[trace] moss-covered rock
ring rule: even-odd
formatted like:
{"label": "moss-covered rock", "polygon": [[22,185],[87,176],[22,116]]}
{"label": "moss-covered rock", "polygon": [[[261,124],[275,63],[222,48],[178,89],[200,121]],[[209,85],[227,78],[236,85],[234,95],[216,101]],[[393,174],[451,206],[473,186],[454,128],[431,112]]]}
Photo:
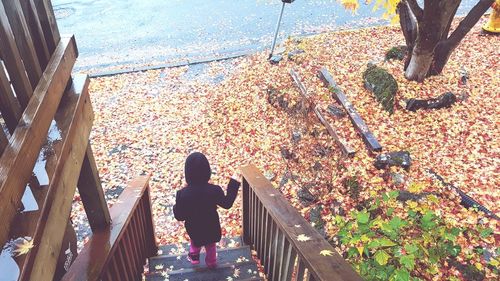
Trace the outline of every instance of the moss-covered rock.
{"label": "moss-covered rock", "polygon": [[394,100],[398,87],[397,82],[391,74],[384,69],[377,66],[373,64],[368,64],[367,70],[363,73],[363,77],[364,83],[365,88],[374,93],[377,100],[382,106],[385,110],[392,114],[394,109]]}
{"label": "moss-covered rock", "polygon": [[385,57],[386,60],[396,59],[397,60],[403,60],[406,54],[407,50],[407,46],[403,45],[399,45],[401,46],[397,46],[393,47],[386,52]]}

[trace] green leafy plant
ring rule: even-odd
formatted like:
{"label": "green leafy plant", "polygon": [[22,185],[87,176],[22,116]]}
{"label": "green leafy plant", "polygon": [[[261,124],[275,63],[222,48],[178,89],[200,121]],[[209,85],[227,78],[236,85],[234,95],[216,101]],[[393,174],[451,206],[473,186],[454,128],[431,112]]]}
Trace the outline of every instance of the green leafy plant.
{"label": "green leafy plant", "polygon": [[[460,228],[448,226],[444,221],[431,210],[423,209],[416,211],[409,209],[406,216],[396,215],[393,208],[389,207],[380,215],[380,209],[394,204],[398,194],[397,190],[383,194],[382,198],[375,199],[370,208],[352,212],[350,221],[338,215],[334,221],[339,227],[338,237],[341,243],[347,250],[345,256],[365,280],[418,280],[436,274],[440,266],[449,258],[457,257],[461,251],[461,247],[456,243],[457,239],[464,232]],[[484,235],[489,234],[490,230],[483,230]]]}

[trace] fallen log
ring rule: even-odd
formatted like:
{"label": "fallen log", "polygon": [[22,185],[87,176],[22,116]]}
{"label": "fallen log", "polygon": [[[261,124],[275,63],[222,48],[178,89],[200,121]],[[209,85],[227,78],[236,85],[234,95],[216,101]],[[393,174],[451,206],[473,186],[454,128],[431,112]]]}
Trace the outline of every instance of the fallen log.
{"label": "fallen log", "polygon": [[348,114],[352,123],[362,137],[364,142],[368,146],[370,150],[375,151],[381,151],[382,147],[379,143],[375,137],[370,131],[368,127],[361,117],[357,112],[352,104],[348,100],[343,92],[338,86],[331,75],[325,67],[319,70],[318,76],[329,89],[332,93],[332,96],[344,107]]}

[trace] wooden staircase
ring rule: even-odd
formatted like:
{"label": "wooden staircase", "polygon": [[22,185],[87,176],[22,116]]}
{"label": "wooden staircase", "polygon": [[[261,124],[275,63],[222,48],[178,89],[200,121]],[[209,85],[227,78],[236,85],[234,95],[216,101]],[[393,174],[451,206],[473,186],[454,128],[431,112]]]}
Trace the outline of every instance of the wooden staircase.
{"label": "wooden staircase", "polygon": [[187,255],[189,248],[189,244],[187,243],[180,245],[173,244],[160,247],[159,255],[154,257],[149,258],[149,274],[146,275],[146,280],[157,281],[169,280],[170,281],[184,280],[197,281],[241,280],[250,281],[265,280],[260,278],[256,262],[253,260],[250,246],[243,244],[241,237],[235,238],[224,238],[218,243],[217,258],[218,266],[214,269],[208,269],[204,262],[205,254],[202,250],[199,265],[192,265],[187,259]]}

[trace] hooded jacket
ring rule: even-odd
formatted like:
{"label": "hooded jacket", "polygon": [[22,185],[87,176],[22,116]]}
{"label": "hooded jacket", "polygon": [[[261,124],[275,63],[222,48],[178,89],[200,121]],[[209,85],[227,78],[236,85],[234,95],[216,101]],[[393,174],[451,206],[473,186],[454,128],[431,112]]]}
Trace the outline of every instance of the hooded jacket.
{"label": "hooded jacket", "polygon": [[202,153],[196,152],[189,155],[185,163],[185,175],[187,186],[176,192],[176,202],[173,208],[175,218],[180,221],[185,221],[185,226],[190,238],[193,242],[195,246],[199,247],[220,241],[221,237],[221,230],[219,218],[217,211],[217,205],[227,209],[231,208],[236,198],[240,184],[237,180],[231,179],[227,188],[227,194],[225,194],[220,186],[207,183],[210,179],[211,173],[210,165],[206,157]]}

